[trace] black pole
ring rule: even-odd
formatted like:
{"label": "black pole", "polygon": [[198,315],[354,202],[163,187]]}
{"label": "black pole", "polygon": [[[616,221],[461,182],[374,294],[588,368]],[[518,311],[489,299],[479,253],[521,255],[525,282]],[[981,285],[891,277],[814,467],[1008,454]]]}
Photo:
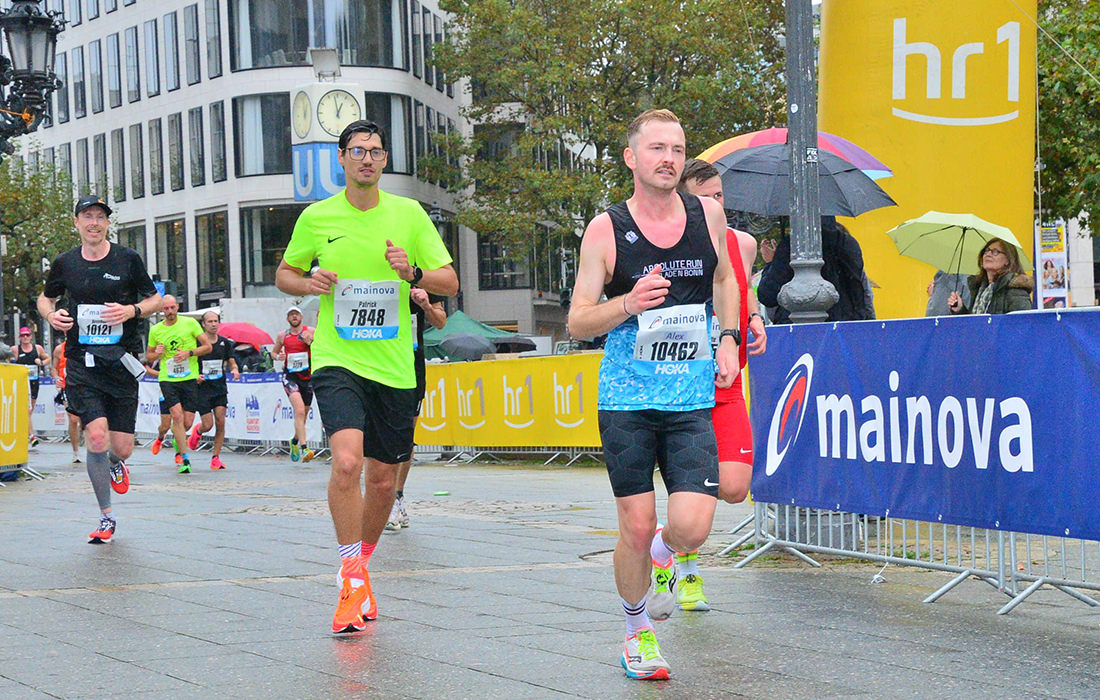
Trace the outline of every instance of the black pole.
{"label": "black pole", "polygon": [[786,74],[788,105],[788,146],[790,150],[790,186],[791,266],[795,275],[779,292],[779,303],[790,312],[791,322],[819,322],[827,319],[827,310],[837,303],[839,297],[832,284],[822,278],[820,272],[822,266],[817,141],[817,110],[816,60],[813,33],[812,0],[786,0]]}

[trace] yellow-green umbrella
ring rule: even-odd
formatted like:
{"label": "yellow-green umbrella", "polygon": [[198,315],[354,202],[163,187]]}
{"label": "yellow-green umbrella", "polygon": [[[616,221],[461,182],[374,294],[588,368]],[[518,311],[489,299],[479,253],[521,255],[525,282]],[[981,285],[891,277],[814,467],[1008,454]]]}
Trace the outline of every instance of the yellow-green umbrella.
{"label": "yellow-green umbrella", "polygon": [[949,213],[930,211],[919,217],[905,222],[887,232],[901,254],[927,263],[944,272],[974,274],[979,272],[977,257],[986,242],[993,238],[999,238],[1016,248],[1023,268],[1030,271],[1032,266],[1026,251],[1010,229],[987,221],[970,213]]}

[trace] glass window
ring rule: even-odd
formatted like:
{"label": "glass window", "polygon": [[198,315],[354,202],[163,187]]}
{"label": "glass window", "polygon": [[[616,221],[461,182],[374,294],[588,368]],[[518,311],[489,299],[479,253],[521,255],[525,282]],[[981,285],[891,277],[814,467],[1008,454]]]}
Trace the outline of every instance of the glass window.
{"label": "glass window", "polygon": [[274,286],[275,273],[288,243],[295,223],[305,204],[269,207],[241,208],[241,232],[242,240],[244,296],[273,296],[279,294]]}
{"label": "glass window", "polygon": [[207,70],[209,79],[222,76],[222,57],[220,11],[219,0],[205,0],[206,41],[207,45]]}
{"label": "glass window", "polygon": [[155,226],[155,241],[157,265],[157,269],[163,281],[175,283],[176,290],[176,296],[182,310],[187,310],[187,256],[184,219],[177,219],[172,221],[158,222]]}
{"label": "glass window", "polygon": [[69,178],[72,179],[71,150],[71,145],[68,143],[62,143],[57,148],[57,166],[59,171]]}
{"label": "glass window", "polygon": [[180,86],[179,52],[177,12],[172,12],[163,16],[163,25],[165,49],[165,87],[167,91],[177,90]]}
{"label": "glass window", "polygon": [[89,164],[88,141],[85,137],[76,141],[75,168],[76,172],[75,177],[78,193],[89,193]]}
{"label": "glass window", "polygon": [[67,54],[63,52],[59,52],[56,56],[55,61],[55,72],[62,86],[55,92],[56,98],[56,118],[58,123],[64,123],[68,121],[70,117],[69,106],[69,84],[67,66]]}
{"label": "glass window", "polygon": [[126,173],[125,164],[124,131],[121,127],[111,131],[111,179],[113,184],[112,201],[126,201]]}
{"label": "glass window", "polygon": [[[442,44],[443,40],[443,27],[442,20],[438,15],[433,15],[432,18],[434,30],[434,44]],[[445,78],[442,71],[433,65],[433,71],[435,75],[435,88],[442,93],[445,89]]]}
{"label": "glass window", "polygon": [[416,144],[415,148],[415,152],[417,159],[425,157],[428,152],[428,140],[426,126],[426,107],[418,101],[414,101],[414,135]]}
{"label": "glass window", "polygon": [[55,166],[55,151],[54,147],[48,147],[43,149],[42,154],[42,163],[51,166]]}
{"label": "glass window", "polygon": [[219,101],[210,105],[209,111],[212,181],[217,182],[225,181],[227,177],[226,158],[224,102]]}
{"label": "glass window", "polygon": [[140,72],[138,40],[138,28],[134,26],[125,30],[127,85],[128,102],[134,102],[141,99],[140,86]]}
{"label": "glass window", "polygon": [[234,98],[235,165],[237,177],[252,175],[291,173],[291,155],[289,101],[289,93],[275,93]]}
{"label": "glass window", "polygon": [[412,156],[411,151],[412,133],[410,106],[410,98],[400,95],[366,92],[364,98],[364,118],[372,119],[385,129],[387,138],[387,148],[390,152],[388,164],[384,172],[412,174]]}
{"label": "glass window", "polygon": [[130,159],[131,192],[134,199],[145,197],[143,131],[141,123],[130,126],[129,130],[130,150],[129,149]]}
{"label": "glass window", "polygon": [[94,178],[93,191],[100,196],[105,197],[109,193],[108,183],[106,137],[104,133],[93,136],[93,145],[92,149],[93,161],[93,172]]}
{"label": "glass window", "polygon": [[151,97],[160,94],[159,46],[157,24],[154,18],[144,23],[145,72],[146,76],[146,94]]}
{"label": "glass window", "polygon": [[117,10],[118,5],[116,0],[105,0],[105,12],[109,13]]}
{"label": "glass window", "polygon": [[175,113],[168,116],[167,124],[168,138],[168,154],[169,180],[172,191],[183,190],[184,184],[182,113]]}
{"label": "glass window", "polygon": [[70,0],[69,5],[68,22],[70,26],[76,26],[82,23],[82,0]]}
{"label": "glass window", "polygon": [[99,15],[99,0],[87,0],[87,17],[89,20],[97,18]]}
{"label": "glass window", "polygon": [[[191,85],[198,83],[201,79],[200,68],[200,54],[198,8],[198,4],[193,4],[184,8],[184,26],[187,83]],[[286,12],[286,7],[279,7],[280,11]]]}
{"label": "glass window", "polygon": [[416,0],[412,0],[411,19],[410,25],[411,29],[412,70],[415,77],[420,78],[423,74],[423,60],[422,37],[421,12],[420,5]]}
{"label": "glass window", "polygon": [[507,250],[496,243],[482,239],[479,235],[478,246],[479,289],[484,290],[516,289],[529,288],[528,272],[526,264],[510,256]]}
{"label": "glass window", "polygon": [[[446,93],[449,98],[454,98],[454,82],[447,80],[447,76],[443,74],[442,78],[446,84]],[[442,40],[445,44],[447,40],[447,28],[444,24]]]}
{"label": "glass window", "polygon": [[228,293],[229,274],[228,265],[228,242],[227,211],[196,216],[196,239],[198,270],[198,291],[201,296],[217,292]]}
{"label": "glass window", "polygon": [[132,5],[137,1],[135,0],[123,0],[123,5],[126,6]]}
{"label": "glass window", "polygon": [[203,123],[203,111],[201,107],[189,109],[189,127],[191,187],[205,185],[205,157]]}
{"label": "glass window", "polygon": [[434,68],[431,63],[433,36],[433,29],[430,11],[426,7],[422,7],[421,16],[423,36],[423,43],[424,79],[430,85],[434,85]]}
{"label": "glass window", "polygon": [[162,125],[161,118],[149,120],[148,131],[149,161],[150,179],[150,190],[152,194],[163,194],[164,188],[163,145]]}
{"label": "glass window", "polygon": [[89,96],[91,109],[94,114],[104,110],[101,43],[98,39],[89,44],[88,62]]}
{"label": "glass window", "polygon": [[378,66],[406,69],[404,0],[294,0],[290,11],[285,5],[264,0],[228,0],[232,70],[289,65],[308,65],[308,48],[312,46],[335,47],[339,53],[341,64],[347,66]]}
{"label": "glass window", "polygon": [[117,238],[119,244],[130,248],[134,250],[144,259],[146,259],[146,249],[145,224],[136,224],[116,229]]}
{"label": "glass window", "polygon": [[107,86],[109,104],[112,108],[119,107],[122,103],[119,36],[115,33],[110,35],[106,39]]}
{"label": "glass window", "polygon": [[86,93],[85,86],[84,53],[83,47],[76,47],[71,52],[71,78],[73,85],[73,114],[75,118],[80,118],[86,116]]}

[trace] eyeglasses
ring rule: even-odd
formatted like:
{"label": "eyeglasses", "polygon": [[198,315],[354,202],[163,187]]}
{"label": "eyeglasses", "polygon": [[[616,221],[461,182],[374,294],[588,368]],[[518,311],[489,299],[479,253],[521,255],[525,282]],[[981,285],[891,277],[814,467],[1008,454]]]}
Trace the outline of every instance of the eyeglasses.
{"label": "eyeglasses", "polygon": [[363,161],[369,152],[372,161],[380,161],[386,158],[388,151],[380,148],[368,149],[360,147],[353,147],[344,149],[349,158],[354,161]]}
{"label": "eyeglasses", "polygon": [[31,334],[27,333],[21,333],[20,332],[19,337],[31,337]]}
{"label": "eyeglasses", "polygon": [[999,249],[991,248],[985,249],[984,255],[994,254],[1000,256],[1007,256],[1007,252]]}

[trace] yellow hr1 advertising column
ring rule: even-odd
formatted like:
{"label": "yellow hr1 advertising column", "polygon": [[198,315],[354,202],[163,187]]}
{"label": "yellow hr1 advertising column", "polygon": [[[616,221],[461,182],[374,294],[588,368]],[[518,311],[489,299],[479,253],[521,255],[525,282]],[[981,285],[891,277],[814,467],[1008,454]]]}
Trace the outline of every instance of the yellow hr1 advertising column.
{"label": "yellow hr1 advertising column", "polygon": [[1033,197],[1036,55],[1036,0],[1005,2],[998,0],[825,0],[822,9],[820,68],[820,129],[851,139],[893,169],[893,177],[878,181],[899,205],[880,209],[845,222],[862,245],[867,273],[881,288],[876,291],[876,310],[882,319],[924,315],[925,290],[935,271],[931,266],[901,256],[884,231],[930,210],[971,213],[1012,230],[1033,261]]}
{"label": "yellow hr1 advertising column", "polygon": [[23,365],[7,364],[0,364],[0,466],[8,466],[26,463],[28,458],[28,411],[30,395],[27,367]]}
{"label": "yellow hr1 advertising column", "polygon": [[416,434],[417,444],[473,446],[535,447],[594,447],[600,445],[596,407],[596,391],[600,352],[574,355],[427,365],[426,390]]}

